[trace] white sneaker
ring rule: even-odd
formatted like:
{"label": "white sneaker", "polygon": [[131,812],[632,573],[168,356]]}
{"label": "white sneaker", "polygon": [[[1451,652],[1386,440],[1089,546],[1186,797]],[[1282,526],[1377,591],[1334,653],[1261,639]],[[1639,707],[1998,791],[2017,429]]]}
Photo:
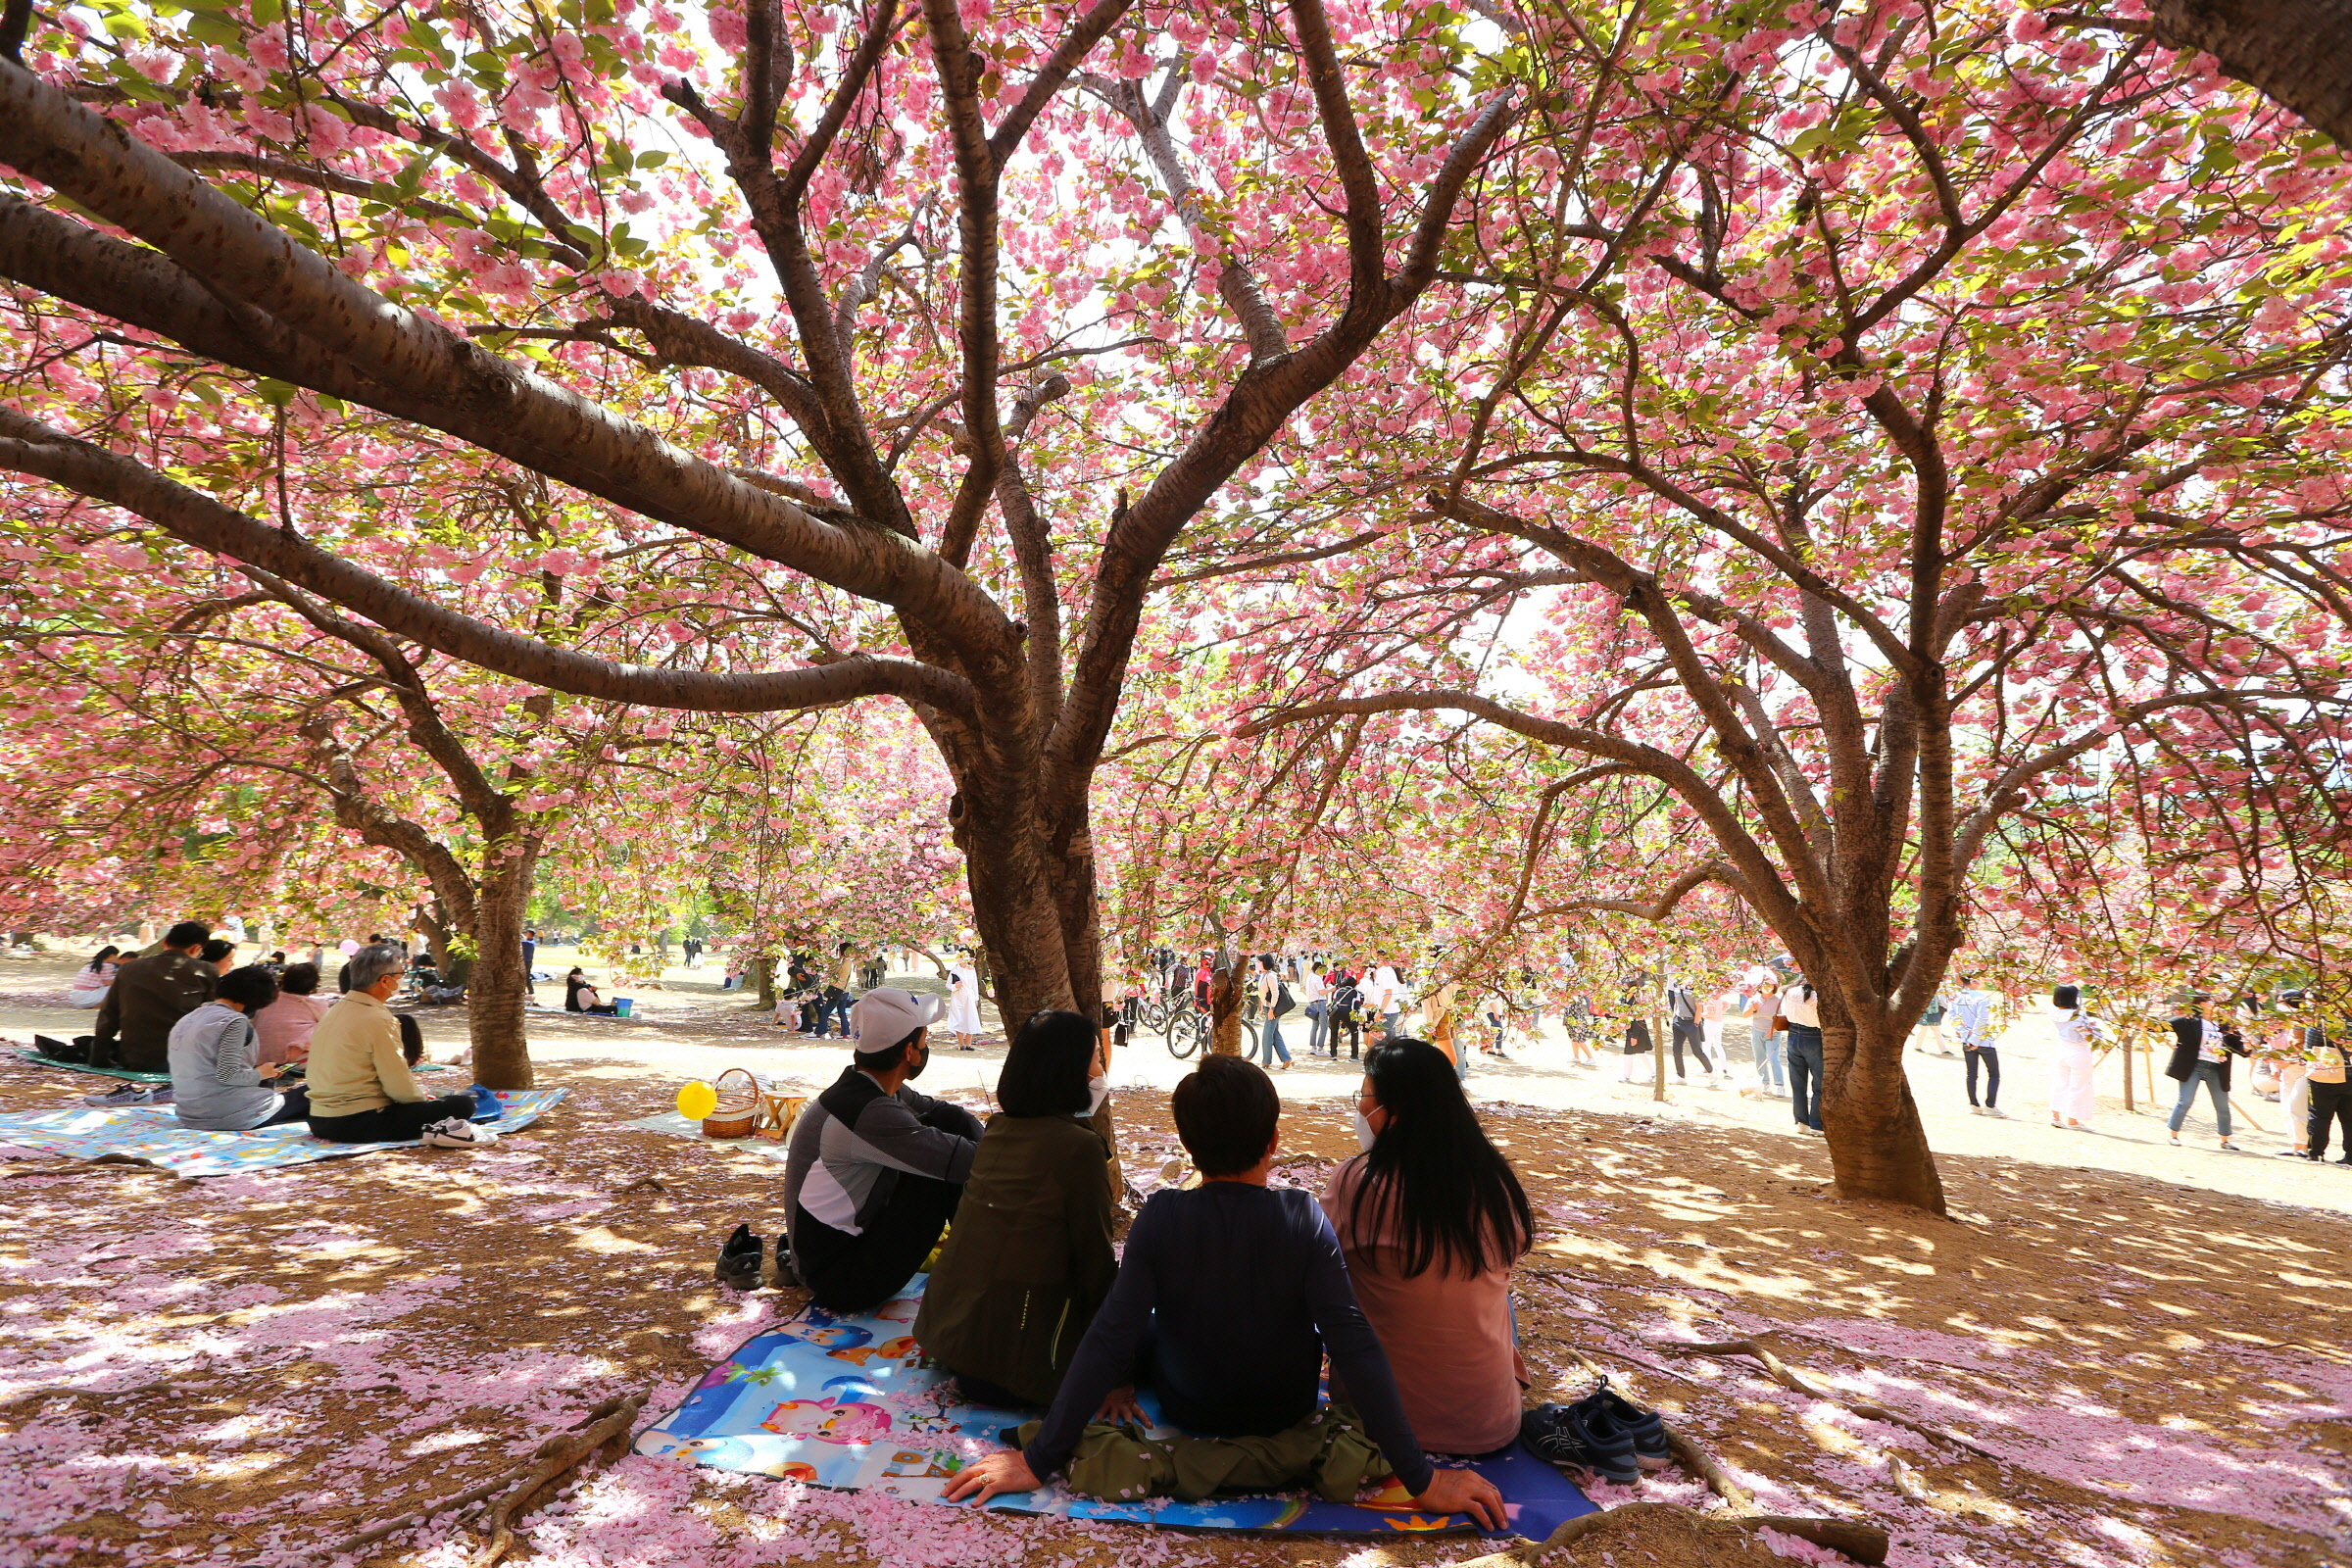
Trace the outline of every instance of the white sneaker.
{"label": "white sneaker", "polygon": [[1987,1106],[1983,1112],[1987,1116],[2000,1119],[2007,1119],[2007,1113],[1998,1109],[1997,1107]]}
{"label": "white sneaker", "polygon": [[474,1148],[494,1142],[497,1135],[490,1129],[461,1118],[451,1117],[424,1128],[419,1139],[421,1146],[433,1148]]}

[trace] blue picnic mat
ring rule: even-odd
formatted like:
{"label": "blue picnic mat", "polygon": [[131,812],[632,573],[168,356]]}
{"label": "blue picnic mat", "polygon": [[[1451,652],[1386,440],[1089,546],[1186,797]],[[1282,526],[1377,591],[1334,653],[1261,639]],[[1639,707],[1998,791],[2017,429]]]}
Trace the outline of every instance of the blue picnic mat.
{"label": "blue picnic mat", "polygon": [[[903,1295],[867,1316],[840,1316],[812,1306],[783,1326],[752,1338],[705,1377],[679,1408],[638,1436],[635,1451],[728,1470],[936,1502],[970,1451],[990,1451],[1002,1433],[1036,1414],[965,1404],[946,1373],[926,1365],[909,1333],[927,1276],[917,1275]],[[1190,1504],[1166,1497],[1125,1504],[1084,1498],[1050,1485],[1035,1492],[998,1496],[989,1506],[1010,1511],[1193,1529],[1306,1532],[1337,1535],[1465,1532],[1476,1528],[1466,1515],[1420,1515],[1393,1481],[1389,1493],[1357,1504],[1325,1503],[1310,1494],[1221,1496]],[[1509,1531],[1541,1542],[1565,1521],[1596,1508],[1557,1468],[1515,1446],[1473,1464],[1503,1493]],[[1158,1436],[1174,1435],[1160,1423],[1152,1395],[1141,1397]]]}
{"label": "blue picnic mat", "polygon": [[[170,1072],[143,1072],[129,1069],[65,1061],[27,1049],[19,1049],[16,1053],[19,1058],[30,1064],[146,1084],[163,1084],[171,1082]],[[420,1062],[412,1066],[412,1072],[433,1072],[449,1070],[443,1063]]]}
{"label": "blue picnic mat", "polygon": [[[301,1122],[238,1133],[201,1131],[180,1126],[170,1106],[120,1106],[0,1114],[0,1143],[76,1158],[122,1155],[189,1177],[220,1176],[391,1149],[417,1147],[416,1139],[397,1143],[338,1144],[313,1138]],[[495,1092],[503,1112],[494,1127],[502,1134],[534,1121],[565,1097],[568,1089]]]}

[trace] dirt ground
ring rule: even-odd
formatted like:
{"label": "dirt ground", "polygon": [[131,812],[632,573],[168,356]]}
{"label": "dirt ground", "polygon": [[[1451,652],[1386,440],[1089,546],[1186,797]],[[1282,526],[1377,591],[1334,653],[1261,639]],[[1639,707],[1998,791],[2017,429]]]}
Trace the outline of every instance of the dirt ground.
{"label": "dirt ground", "polygon": [[[1539,1398],[1575,1398],[1603,1371],[1699,1446],[1766,1513],[1877,1521],[1901,1568],[2132,1564],[2300,1568],[2352,1564],[2352,1258],[2346,1247],[2352,1169],[2164,1150],[2164,1175],[2058,1163],[2092,1142],[2052,1133],[2001,1152],[1942,1152],[1951,1221],[1831,1200],[1825,1150],[1771,1123],[1772,1105],[1662,1106],[1553,1068],[1589,1103],[1537,1103],[1532,1068],[1473,1079],[1488,1126],[1517,1165],[1545,1229],[1518,1273],[1517,1317]],[[731,1000],[681,993],[634,1026],[544,1020],[542,1084],[572,1091],[546,1120],[482,1152],[400,1151],[204,1182],[113,1166],[0,1181],[0,1564],[319,1563],[341,1538],[489,1479],[610,1397],[642,1392],[647,1425],[738,1342],[801,1304],[797,1293],[731,1294],[710,1279],[716,1241],[740,1219],[772,1235],[780,1166],[760,1153],[625,1127],[729,1060],[838,1068],[839,1051],[777,1044]],[[1493,1548],[1471,1538],[1357,1543],[1280,1537],[1234,1539],[982,1515],[628,1457],[574,1479],[527,1517],[512,1561],[581,1568],[1036,1562],[1069,1567],[1457,1563]],[[1844,1560],[1781,1537],[1721,1539],[1632,1515],[1552,1559],[1592,1568]],[[1351,1149],[1341,1070],[1285,1075],[1285,1180],[1313,1186]],[[482,1548],[470,1523],[443,1515],[343,1561],[457,1568]],[[1116,1097],[1130,1170],[1154,1169],[1177,1154],[1162,1086],[1141,1081]],[[44,1005],[49,964],[0,969],[0,1034],[74,1020]],[[71,1105],[97,1080],[0,1064],[0,1110]],[[1604,1507],[1639,1499],[1721,1512],[1722,1501],[1678,1468],[1629,1488],[1588,1487]],[[940,1057],[925,1085],[980,1107],[995,1053]],[[2285,1203],[2197,1178],[2295,1178]],[[1733,1341],[1772,1350],[1801,1393],[1745,1353],[1680,1348]],[[458,1039],[462,1021],[439,1014],[433,1038]]]}

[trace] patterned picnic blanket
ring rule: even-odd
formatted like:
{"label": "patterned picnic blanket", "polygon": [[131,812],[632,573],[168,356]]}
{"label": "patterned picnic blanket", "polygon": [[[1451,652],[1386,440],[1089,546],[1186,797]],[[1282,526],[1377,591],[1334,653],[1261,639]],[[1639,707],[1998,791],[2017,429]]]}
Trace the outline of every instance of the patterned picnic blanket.
{"label": "patterned picnic blanket", "polygon": [[[791,1321],[751,1339],[705,1377],[681,1406],[639,1436],[635,1451],[719,1468],[934,1502],[968,1458],[993,1450],[1001,1433],[1036,1414],[964,1404],[947,1374],[926,1364],[909,1332],[927,1277],[918,1275],[904,1295],[869,1316],[837,1316],[812,1306]],[[1339,1535],[1460,1532],[1474,1528],[1467,1516],[1419,1515],[1393,1481],[1388,1493],[1351,1504],[1325,1503],[1309,1494],[1216,1497],[1193,1504],[1160,1497],[1138,1503],[1102,1502],[1047,1488],[999,1497],[990,1505],[1011,1511],[1197,1529],[1306,1532]],[[1517,1446],[1474,1462],[1504,1494],[1510,1531],[1537,1540],[1595,1506],[1558,1469]],[[1169,1435],[1148,1391],[1142,1398],[1159,1436]]]}
{"label": "patterned picnic blanket", "polygon": [[[122,1106],[0,1114],[0,1143],[83,1159],[123,1156],[173,1171],[183,1177],[219,1176],[417,1145],[414,1141],[356,1145],[331,1143],[312,1137],[300,1122],[241,1133],[209,1132],[181,1127],[170,1107]],[[495,1093],[503,1113],[494,1125],[501,1134],[529,1124],[565,1098],[567,1089]]]}

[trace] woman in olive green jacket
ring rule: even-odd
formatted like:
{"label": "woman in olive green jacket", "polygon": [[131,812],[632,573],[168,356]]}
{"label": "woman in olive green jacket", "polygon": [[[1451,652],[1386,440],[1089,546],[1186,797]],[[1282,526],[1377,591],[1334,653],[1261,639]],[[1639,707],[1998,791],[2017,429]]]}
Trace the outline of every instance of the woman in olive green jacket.
{"label": "woman in olive green jacket", "polygon": [[1102,1058],[1098,1026],[1074,1012],[1047,1011],[1031,1016],[1012,1041],[996,1094],[1001,1110],[986,1126],[949,1234],[924,1293],[913,1335],[926,1356],[956,1374],[963,1396],[979,1403],[1005,1408],[1049,1404],[1114,1275],[1113,1205],[1104,1139],[1085,1120],[1099,1104]]}

